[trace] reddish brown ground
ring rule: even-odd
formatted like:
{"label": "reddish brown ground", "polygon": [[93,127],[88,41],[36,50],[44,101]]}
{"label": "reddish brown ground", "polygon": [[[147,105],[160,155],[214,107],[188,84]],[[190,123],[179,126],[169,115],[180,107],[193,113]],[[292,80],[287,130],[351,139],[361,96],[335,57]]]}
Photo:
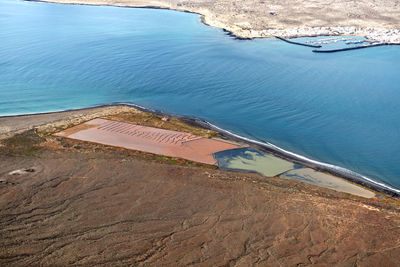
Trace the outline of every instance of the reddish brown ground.
{"label": "reddish brown ground", "polygon": [[208,130],[191,126],[175,118],[166,121],[160,116],[121,107],[108,107],[81,111],[7,118],[0,118],[0,135],[45,124],[40,134],[28,131],[0,142],[0,266],[94,266],[184,266],[188,265],[209,266],[400,266],[400,203],[386,198],[382,200],[364,199],[294,181],[262,177],[255,174],[234,173],[217,170],[215,166],[197,164],[189,161],[58,137],[51,137],[50,133],[101,115],[114,114],[111,119],[124,120],[139,124],[188,132],[205,137],[216,135]]}
{"label": "reddish brown ground", "polygon": [[[132,152],[64,139],[48,141],[43,145],[43,138],[30,136],[8,142],[0,151],[0,266],[26,266],[39,265],[54,266],[77,265],[91,266],[96,265],[183,266],[187,265],[206,266],[300,266],[314,264],[318,266],[398,266],[400,262],[400,216],[396,208],[374,200],[367,200],[293,181],[262,177],[258,175],[226,172],[213,169],[164,164],[139,158]],[[15,170],[23,170],[16,174],[9,174]]]}
{"label": "reddish brown ground", "polygon": [[197,162],[214,165],[217,163],[212,154],[217,152],[230,149],[239,148],[239,146],[224,142],[193,135],[189,133],[174,131],[139,125],[102,119],[95,119],[56,134],[56,135],[80,140],[115,146],[158,154],[172,157],[176,157],[191,160]]}

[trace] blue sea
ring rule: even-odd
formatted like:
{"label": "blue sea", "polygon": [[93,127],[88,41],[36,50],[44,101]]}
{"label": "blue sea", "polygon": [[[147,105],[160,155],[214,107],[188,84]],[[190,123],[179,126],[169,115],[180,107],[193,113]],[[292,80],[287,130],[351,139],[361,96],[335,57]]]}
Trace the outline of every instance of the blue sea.
{"label": "blue sea", "polygon": [[238,135],[260,142],[271,144],[302,157],[354,171],[377,182],[400,189],[400,47],[378,47],[331,54],[313,54],[311,48],[293,45],[275,39],[237,40],[227,35],[220,29],[202,25],[199,15],[165,10],[54,4],[22,1],[0,0],[0,116],[65,110],[119,102],[130,103],[172,114],[200,118]]}

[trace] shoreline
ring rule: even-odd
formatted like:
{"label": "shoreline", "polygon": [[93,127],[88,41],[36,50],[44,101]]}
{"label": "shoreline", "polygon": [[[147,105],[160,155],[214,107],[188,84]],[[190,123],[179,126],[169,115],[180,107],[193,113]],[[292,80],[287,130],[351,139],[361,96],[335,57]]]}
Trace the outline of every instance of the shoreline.
{"label": "shoreline", "polygon": [[[60,111],[25,114],[0,116],[0,120],[4,118],[11,118],[57,114],[61,114],[67,112],[72,112],[87,111],[99,108],[116,107],[132,107],[140,111],[168,117],[175,117],[187,124],[205,129],[214,131],[219,133],[221,137],[230,140],[248,145],[265,153],[271,154],[282,159],[322,172],[330,174],[334,176],[377,192],[385,194],[393,197],[400,198],[400,190],[362,175],[350,170],[341,167],[318,161],[310,159],[304,156],[293,153],[270,143],[266,143],[241,136],[219,127],[207,121],[200,118],[183,116],[176,114],[171,114],[130,103],[113,103],[109,104],[106,104],[83,108],[64,110]],[[32,128],[38,127],[41,125],[37,125]]]}
{"label": "shoreline", "polygon": [[154,2],[147,0],[138,3],[122,2],[103,2],[106,0],[93,0],[85,2],[82,0],[22,0],[29,2],[35,2],[59,4],[98,6],[105,6],[127,8],[137,8],[158,9],[183,12],[188,13],[195,14],[200,16],[200,20],[204,25],[219,28],[228,35],[238,40],[250,40],[258,38],[272,38],[277,37],[287,39],[302,37],[337,36],[361,36],[370,42],[390,44],[400,44],[400,27],[396,28],[387,27],[333,26],[320,26],[284,27],[270,27],[261,30],[257,30],[247,27],[241,28],[237,26],[222,23],[211,19],[213,15],[210,11],[200,8],[200,11],[180,5],[173,6],[171,3]]}
{"label": "shoreline", "polygon": [[[249,139],[230,132],[199,118],[190,118],[177,115],[169,114],[139,106],[134,104],[126,103],[125,106],[132,106],[142,111],[169,116],[171,115],[189,121],[193,121],[196,125],[215,130],[226,137],[240,141],[255,146],[261,150],[265,151],[279,157],[304,166],[317,170],[329,173],[347,180],[361,185],[376,191],[395,196],[400,198],[400,190],[392,187],[392,186],[376,181],[347,169],[311,159],[285,150],[272,144]],[[165,6],[156,6],[148,5],[132,6],[109,4],[79,3],[80,0],[76,2],[68,2],[68,0],[64,2],[58,2],[43,0],[23,0],[30,2],[39,2],[59,4],[86,5],[105,6],[118,7],[163,9],[168,10],[181,11],[200,15],[202,21],[205,25],[217,27],[208,23],[204,14],[180,8],[180,10]],[[49,112],[39,113],[39,114],[46,114],[59,113],[67,111],[74,111],[85,110],[97,107],[115,106],[115,104],[107,104],[105,105],[99,105],[91,107],[79,109],[69,109],[62,111]],[[249,38],[238,36],[234,33],[222,27],[223,31],[236,38],[245,40]],[[18,116],[37,115],[38,113],[33,113],[35,114],[25,114],[15,115]],[[3,116],[4,117],[16,117],[11,115]],[[251,37],[255,39],[259,37]],[[119,105],[122,103],[115,103]],[[323,35],[327,35],[325,32]]]}
{"label": "shoreline", "polygon": [[[384,266],[395,266],[400,260],[399,249],[392,244],[400,241],[400,200],[384,195],[366,191],[367,198],[336,190],[331,190],[307,183],[307,173],[313,173],[308,169],[303,169],[304,181],[298,180],[292,172],[281,178],[267,178],[254,173],[225,171],[213,166],[107,145],[58,137],[50,134],[73,126],[82,127],[78,121],[70,121],[71,112],[62,115],[27,117],[2,120],[12,126],[14,121],[31,125],[44,117],[48,124],[35,130],[28,131],[4,141],[0,146],[0,196],[2,232],[0,259],[0,266],[27,266],[34,264],[48,266],[81,265],[85,266],[112,265],[187,266],[196,262],[205,266],[236,265],[252,266],[259,262],[263,264],[293,266],[309,262],[310,256],[313,264],[356,265],[361,257],[365,266],[376,266],[376,262],[389,258]],[[187,132],[212,137],[216,136],[215,132],[189,126],[176,118],[167,118],[129,108],[114,107],[100,110],[117,113],[104,116],[115,121]],[[340,184],[329,182],[340,178],[324,177],[332,187]],[[80,113],[83,114],[98,114],[100,109]],[[52,123],[56,118],[65,120]],[[348,186],[357,187],[343,180]]]}

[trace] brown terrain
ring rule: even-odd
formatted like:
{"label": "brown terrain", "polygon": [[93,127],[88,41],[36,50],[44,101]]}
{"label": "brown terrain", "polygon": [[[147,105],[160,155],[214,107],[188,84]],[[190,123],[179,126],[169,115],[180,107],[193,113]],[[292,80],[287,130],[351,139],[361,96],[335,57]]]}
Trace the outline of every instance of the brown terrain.
{"label": "brown terrain", "polygon": [[388,29],[400,29],[400,2],[397,0],[366,0],[352,1],[342,0],[331,1],[315,0],[249,0],[245,1],[225,0],[216,0],[212,1],[206,0],[125,0],[40,0],[45,2],[49,2],[101,5],[110,5],[136,7],[145,7],[149,6],[194,12],[203,15],[203,21],[207,24],[225,29],[240,37],[256,37],[259,35],[251,32],[256,31],[272,29],[288,29],[304,27],[358,27],[363,28],[374,27]]}
{"label": "brown terrain", "polygon": [[185,265],[210,266],[400,266],[400,206],[398,201],[382,195],[382,199],[366,199],[290,180],[263,177],[256,174],[222,171],[213,166],[199,164],[184,160],[60,137],[52,134],[66,128],[97,117],[180,131],[205,137],[214,137],[217,133],[186,124],[180,120],[142,112],[126,107],[109,107],[78,111],[85,115],[81,117],[72,112],[4,118],[0,118],[0,125],[14,132],[0,142],[0,266],[8,266],[123,265],[146,266],[181,266]]}
{"label": "brown terrain", "polygon": [[206,164],[217,165],[216,161],[213,154],[220,151],[239,148],[240,146],[217,140],[201,137],[187,133],[178,131],[174,131],[111,120],[99,119],[95,119],[55,134],[59,136],[108,145],[143,151],[173,157],[177,157]]}

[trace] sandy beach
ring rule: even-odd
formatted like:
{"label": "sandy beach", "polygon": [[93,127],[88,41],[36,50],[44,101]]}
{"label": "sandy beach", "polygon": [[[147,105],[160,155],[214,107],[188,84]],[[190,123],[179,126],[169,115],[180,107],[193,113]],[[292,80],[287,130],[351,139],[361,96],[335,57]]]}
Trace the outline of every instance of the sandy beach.
{"label": "sandy beach", "polygon": [[41,0],[45,2],[49,2],[73,4],[106,5],[133,7],[150,7],[170,9],[191,12],[202,15],[202,20],[205,24],[223,29],[240,38],[257,38],[278,36],[287,38],[305,36],[346,35],[365,36],[368,40],[383,43],[400,43],[400,4],[394,0],[383,0],[371,2],[367,0],[351,2],[341,0],[333,2],[307,0],[307,1],[289,0],[276,2],[271,0],[257,1],[233,1],[219,0],[210,2],[205,0],[193,1],[176,0],[166,1],[160,1],[142,0],[138,1],[128,0]]}
{"label": "sandy beach", "polygon": [[0,118],[4,136],[0,143],[0,238],[0,265],[19,266],[36,264],[45,265],[170,265],[181,266],[190,264],[248,266],[283,265],[287,266],[313,264],[375,266],[379,264],[394,266],[399,262],[400,206],[397,200],[381,195],[381,199],[367,199],[289,179],[267,178],[258,174],[222,171],[211,165],[198,164],[190,161],[55,136],[52,134],[97,117],[186,132],[205,137],[215,137],[218,133],[188,123],[177,118],[142,111],[126,106],[108,106],[84,110]]}

